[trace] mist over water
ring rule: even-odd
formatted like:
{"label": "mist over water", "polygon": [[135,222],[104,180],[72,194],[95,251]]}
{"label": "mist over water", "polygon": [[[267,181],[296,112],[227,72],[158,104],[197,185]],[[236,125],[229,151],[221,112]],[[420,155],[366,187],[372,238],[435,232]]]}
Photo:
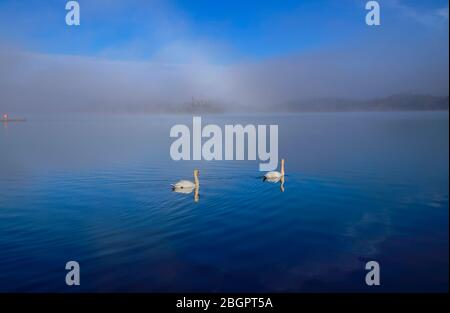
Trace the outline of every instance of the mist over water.
{"label": "mist over water", "polygon": [[[1,152],[0,158],[0,291],[71,291],[65,284],[65,262],[77,260],[81,267],[81,291],[367,291],[364,265],[369,260],[379,260],[382,273],[381,291],[448,291],[448,189],[449,125],[447,112],[412,113],[332,113],[285,115],[202,115],[202,123],[227,124],[279,124],[279,156],[286,159],[286,179],[282,193],[279,184],[262,183],[257,161],[173,161],[170,157],[170,128],[176,124],[192,124],[192,116],[98,115],[36,116],[23,123],[4,123],[0,129]],[[193,194],[179,194],[170,191],[170,184],[180,179],[192,179],[193,168],[200,168],[199,202],[195,203]]]}
{"label": "mist over water", "polygon": [[[448,52],[435,45],[427,44],[416,46],[416,44],[392,51],[387,49],[382,43],[368,45],[362,49],[357,48],[360,44],[353,46],[356,51],[349,55],[342,46],[333,53],[327,52],[307,53],[285,56],[249,63],[219,64],[203,60],[187,60],[183,62],[110,60],[100,57],[56,55],[48,55],[0,48],[0,62],[2,69],[0,76],[0,91],[2,95],[1,111],[24,114],[37,113],[75,113],[85,112],[128,113],[139,112],[168,113],[185,108],[187,104],[197,101],[207,103],[206,109],[241,112],[252,112],[256,109],[277,111],[276,106],[284,103],[318,99],[358,99],[367,100],[399,94],[414,94],[448,96]],[[405,59],[404,55],[409,53],[410,49],[421,52]],[[424,59],[423,55],[430,56]]]}

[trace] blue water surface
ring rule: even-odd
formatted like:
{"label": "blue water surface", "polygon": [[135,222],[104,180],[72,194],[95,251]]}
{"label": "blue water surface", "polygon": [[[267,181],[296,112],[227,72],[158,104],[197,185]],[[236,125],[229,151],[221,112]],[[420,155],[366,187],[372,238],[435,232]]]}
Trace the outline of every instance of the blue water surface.
{"label": "blue water surface", "polygon": [[[174,139],[169,137],[170,128],[176,124],[192,125],[192,116],[97,116],[31,116],[26,123],[11,123],[0,125],[0,292],[67,292],[88,291],[99,292],[250,291],[254,292],[379,291],[448,291],[449,135],[448,112],[383,113],[314,113],[291,115],[240,115],[202,116],[203,124],[279,124],[279,156],[286,159],[286,176],[283,193],[279,184],[263,183],[257,161],[172,161],[168,150]],[[199,200],[194,202],[194,195],[171,192],[170,184],[180,179],[192,179],[193,168],[200,168]],[[71,287],[65,285],[65,263],[71,260],[79,262],[81,269],[81,286]],[[379,262],[381,269],[381,286],[371,287],[365,284],[365,263],[372,260]]]}

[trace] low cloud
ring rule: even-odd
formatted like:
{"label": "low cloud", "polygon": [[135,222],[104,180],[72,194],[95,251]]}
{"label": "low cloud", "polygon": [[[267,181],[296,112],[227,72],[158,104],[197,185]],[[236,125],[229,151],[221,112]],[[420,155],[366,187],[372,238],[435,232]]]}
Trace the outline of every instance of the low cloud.
{"label": "low cloud", "polygon": [[[36,44],[32,30],[38,27],[40,35],[46,28],[38,21],[29,22],[28,15],[21,2],[9,2],[11,14],[5,9],[2,16],[12,26],[10,36],[0,30],[0,111],[17,112],[46,112],[137,111],[156,112],[180,106],[194,98],[208,100],[227,108],[246,109],[254,107],[274,106],[279,103],[318,98],[354,98],[365,99],[403,93],[415,93],[447,96],[449,80],[448,19],[448,7],[420,12],[401,1],[394,0],[383,2],[383,8],[393,16],[377,29],[366,27],[351,35],[351,40],[320,45],[314,50],[254,59],[247,61],[230,57],[239,47],[233,46],[232,42],[222,42],[217,38],[207,38],[192,35],[194,27],[192,20],[163,1],[146,2],[135,0],[128,3],[107,0],[83,6],[84,16],[95,16],[97,22],[89,28],[97,37],[89,33],[68,33],[66,27],[53,35],[59,47],[69,46],[69,39],[83,46],[95,45],[95,39],[100,39],[124,25],[139,25],[134,36],[123,41],[115,41],[94,51],[88,57],[76,49],[76,55],[39,53],[30,51],[49,51]],[[403,16],[420,26],[421,32],[405,34],[413,24],[407,23],[399,28],[391,23],[396,16]],[[46,12],[53,23],[57,21],[56,7],[50,6]],[[289,23],[275,33],[284,33],[292,27]],[[102,25],[113,25],[112,30]],[[11,46],[13,42],[24,47]],[[151,21],[142,24],[136,21]],[[299,19],[295,13],[292,18]],[[35,6],[42,2],[33,2]]]}
{"label": "low cloud", "polygon": [[214,65],[200,60],[189,63],[113,61],[103,58],[38,54],[14,51],[0,52],[0,93],[2,97],[1,109],[8,111],[52,112],[79,111],[163,111],[165,106],[176,106],[195,98],[207,99],[230,105],[246,107],[272,105],[281,102],[315,98],[337,97],[342,98],[368,98],[408,92],[441,95],[448,95],[448,62],[426,52],[410,54],[398,50],[386,55],[384,50],[374,52],[364,50],[350,54],[342,52],[298,55],[252,63],[227,65]]}

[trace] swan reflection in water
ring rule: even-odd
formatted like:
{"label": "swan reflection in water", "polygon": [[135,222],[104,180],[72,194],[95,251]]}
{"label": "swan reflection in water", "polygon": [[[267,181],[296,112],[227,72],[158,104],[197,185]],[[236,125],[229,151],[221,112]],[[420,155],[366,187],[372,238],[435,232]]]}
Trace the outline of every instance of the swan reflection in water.
{"label": "swan reflection in water", "polygon": [[285,190],[284,186],[285,178],[285,172],[284,168],[285,160],[283,159],[281,159],[281,170],[280,172],[276,171],[272,171],[267,173],[263,176],[263,180],[264,182],[277,183],[279,182],[280,184],[280,188],[281,192],[284,192]]}
{"label": "swan reflection in water", "polygon": [[283,175],[280,180],[280,188],[281,192],[284,192],[285,190],[284,186],[285,178]]}
{"label": "swan reflection in water", "polygon": [[194,192],[194,201],[197,202],[199,201],[199,187],[198,185],[192,188],[178,188],[176,187],[172,188],[172,191],[178,193],[185,194],[189,194],[193,192]]}
{"label": "swan reflection in water", "polygon": [[194,192],[194,201],[197,202],[199,201],[199,170],[195,168],[194,173],[194,182],[189,181],[185,180],[181,180],[176,183],[171,185],[173,191],[178,193],[189,194],[193,192]]}
{"label": "swan reflection in water", "polygon": [[265,182],[274,183],[280,183],[280,188],[281,192],[284,192],[285,190],[284,184],[285,182],[285,177],[283,174],[283,176],[276,178],[270,178],[264,179]]}

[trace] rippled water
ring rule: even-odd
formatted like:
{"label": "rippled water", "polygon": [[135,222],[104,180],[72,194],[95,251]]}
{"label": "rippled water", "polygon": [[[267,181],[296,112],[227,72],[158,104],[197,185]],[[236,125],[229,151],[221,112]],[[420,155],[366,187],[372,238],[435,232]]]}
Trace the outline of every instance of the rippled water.
{"label": "rippled water", "polygon": [[[286,158],[285,192],[281,192],[279,184],[262,183],[256,161],[174,162],[169,157],[169,128],[178,123],[192,124],[191,116],[116,116],[30,117],[27,123],[0,124],[0,291],[347,291],[448,291],[449,131],[448,112],[423,113],[368,113],[306,114],[286,116],[203,116],[203,123],[230,124],[279,124],[280,157]],[[192,171],[196,167],[201,169],[199,202],[195,203],[193,194],[172,193],[168,185],[182,178],[192,179]],[[382,285],[376,288],[365,286],[365,262],[376,259],[380,264]],[[65,262],[77,260],[81,267],[81,286],[73,288],[65,285]]]}

